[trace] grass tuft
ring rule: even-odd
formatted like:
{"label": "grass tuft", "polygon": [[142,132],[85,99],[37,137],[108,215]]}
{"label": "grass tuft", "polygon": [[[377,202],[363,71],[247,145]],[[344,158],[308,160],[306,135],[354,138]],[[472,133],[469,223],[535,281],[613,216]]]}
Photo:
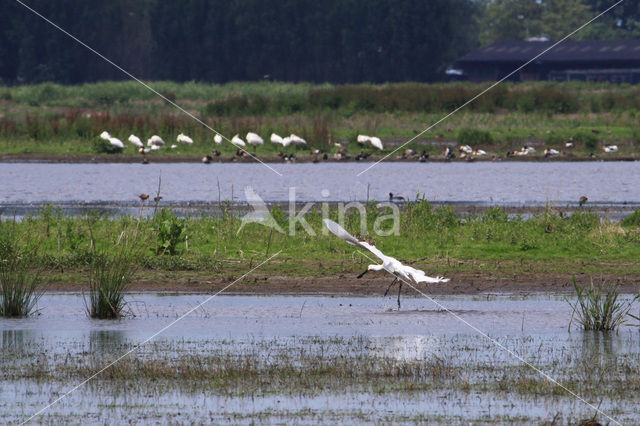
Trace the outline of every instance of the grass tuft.
{"label": "grass tuft", "polygon": [[86,310],[91,318],[110,319],[120,318],[123,314],[126,304],[124,297],[125,293],[132,281],[136,266],[135,243],[128,243],[124,231],[120,237],[117,245],[122,244],[120,248],[113,252],[95,250],[89,265],[89,302]]}
{"label": "grass tuft", "polygon": [[582,286],[578,285],[574,277],[573,284],[576,291],[577,299],[575,303],[568,302],[572,307],[575,314],[577,314],[577,321],[583,326],[584,330],[613,331],[622,325],[627,324],[628,317],[633,318],[630,312],[636,301],[640,298],[639,294],[629,301],[619,301],[618,286],[609,282],[602,280],[595,285],[592,278],[589,285]]}
{"label": "grass tuft", "polygon": [[13,230],[1,232],[0,239],[0,316],[9,317],[22,317],[29,316],[43,292],[40,286],[41,282],[40,269],[33,269],[33,253],[19,246],[19,240]]}

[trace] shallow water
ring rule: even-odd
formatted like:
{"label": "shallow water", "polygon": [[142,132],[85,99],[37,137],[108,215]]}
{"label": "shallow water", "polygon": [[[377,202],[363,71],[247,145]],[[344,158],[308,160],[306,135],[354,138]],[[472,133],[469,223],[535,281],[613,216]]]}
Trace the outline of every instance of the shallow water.
{"label": "shallow water", "polygon": [[[504,295],[452,296],[434,298],[440,305],[423,298],[404,297],[402,311],[396,311],[396,298],[328,296],[242,296],[226,295],[213,298],[134,353],[131,357],[179,357],[186,352],[206,357],[214,352],[267,359],[276,352],[289,354],[322,352],[323,356],[363,356],[416,363],[442,359],[459,369],[488,365],[501,368],[515,368],[522,363],[504,348],[541,367],[559,362],[578,363],[596,356],[611,360],[640,356],[640,338],[636,329],[622,328],[619,333],[606,335],[567,330],[572,308],[559,296],[537,295],[525,297]],[[389,392],[380,394],[356,391],[339,394],[324,391],[314,395],[265,394],[237,395],[215,395],[201,391],[137,389],[135,385],[111,387],[97,379],[52,407],[40,421],[81,423],[85,418],[93,422],[247,422],[257,421],[295,423],[362,421],[414,422],[428,420],[449,423],[518,419],[522,422],[549,420],[560,411],[566,418],[592,417],[589,407],[569,396],[517,396],[507,393],[434,389],[426,393]],[[25,319],[0,319],[0,351],[29,354],[7,362],[14,364],[38,361],[46,363],[57,356],[79,359],[91,353],[104,354],[104,362],[97,363],[96,370],[207,299],[207,295],[167,294],[130,294],[128,298],[133,316],[118,321],[88,320],[82,296],[75,294],[47,294],[39,301],[39,315]],[[12,421],[24,420],[75,384],[30,380],[0,381],[0,417]],[[630,423],[640,422],[637,397],[634,392],[623,398],[603,399],[601,408]]]}
{"label": "shallow water", "polygon": [[136,201],[139,193],[156,193],[160,173],[162,177],[161,193],[167,202],[234,200],[245,201],[243,189],[250,185],[266,201],[289,201],[289,188],[295,187],[295,199],[299,201],[329,200],[334,201],[367,200],[387,200],[389,191],[412,199],[418,194],[423,194],[428,200],[528,204],[560,203],[575,203],[580,196],[585,195],[593,202],[619,203],[640,201],[640,164],[633,162],[540,162],[412,163],[382,162],[360,176],[356,175],[369,167],[369,163],[272,164],[283,176],[279,176],[261,164],[214,164],[206,165],[190,163],[166,164],[62,164],[0,163],[0,203],[30,202],[99,201]]}

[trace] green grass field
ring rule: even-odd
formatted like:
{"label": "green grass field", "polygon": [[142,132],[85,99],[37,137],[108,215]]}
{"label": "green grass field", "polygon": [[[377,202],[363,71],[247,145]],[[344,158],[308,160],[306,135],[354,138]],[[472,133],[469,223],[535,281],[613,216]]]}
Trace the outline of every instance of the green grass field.
{"label": "green grass field", "polygon": [[[390,147],[412,138],[484,89],[488,84],[422,84],[414,83],[340,86],[264,82],[260,83],[232,83],[224,85],[192,83],[148,82],[160,93],[227,137],[252,131],[261,134],[267,143],[256,150],[258,155],[273,155],[282,148],[267,141],[272,131],[285,136],[293,132],[307,139],[309,146],[331,151],[337,150],[331,142],[348,143],[349,151],[355,153],[363,149],[354,142],[360,133],[380,136]],[[528,83],[501,85],[432,129],[408,147],[434,154],[442,151],[442,142],[466,143],[499,155],[527,144],[537,144],[540,153],[546,147],[564,149],[564,142],[572,137],[577,144],[572,154],[583,155],[597,151],[603,144],[614,143],[620,146],[620,155],[637,156],[640,137],[640,98],[637,87],[587,84]],[[104,129],[125,142],[131,132],[145,141],[153,134],[160,134],[170,146],[180,132],[188,134],[197,142],[193,145],[161,150],[162,155],[203,155],[214,149],[213,132],[136,82],[106,82],[72,86],[65,86],[49,83],[30,86],[0,87],[0,154],[94,154],[97,137]],[[232,154],[236,148],[225,142],[219,149],[226,154]],[[137,153],[129,143],[123,153]],[[477,131],[484,132],[481,142],[477,141]],[[307,148],[298,148],[299,153],[307,152]]]}
{"label": "green grass field", "polygon": [[[140,219],[132,217],[109,219],[94,215],[81,218],[65,217],[51,209],[17,223],[12,221],[0,222],[0,233],[12,236],[22,252],[34,254],[33,263],[46,269],[45,278],[51,281],[72,282],[82,278],[96,253],[114,253],[122,248],[123,235],[135,243],[133,254],[139,278],[152,275],[161,280],[164,272],[207,273],[213,277],[230,276],[244,272],[282,250],[281,255],[261,268],[260,274],[294,277],[321,276],[360,272],[370,261],[333,235],[322,231],[320,211],[311,212],[306,218],[316,235],[310,235],[298,224],[294,235],[289,235],[288,219],[282,210],[276,208],[271,212],[287,234],[281,234],[258,224],[248,224],[238,234],[240,219],[230,210],[219,216],[205,216],[181,219],[164,210],[154,218]],[[356,235],[361,235],[392,256],[438,274],[471,271],[501,276],[516,273],[588,274],[625,275],[640,273],[640,222],[638,211],[620,223],[601,222],[597,215],[580,211],[568,217],[552,209],[528,219],[507,216],[499,207],[492,208],[480,216],[461,219],[450,208],[434,207],[426,201],[417,201],[409,204],[400,214],[399,234],[382,237],[373,234],[373,225],[378,218],[386,230],[393,225],[389,219],[379,219],[386,213],[371,204],[367,209],[366,236],[361,233],[360,220],[351,209],[345,218],[345,227]],[[337,220],[337,210],[330,215]]]}

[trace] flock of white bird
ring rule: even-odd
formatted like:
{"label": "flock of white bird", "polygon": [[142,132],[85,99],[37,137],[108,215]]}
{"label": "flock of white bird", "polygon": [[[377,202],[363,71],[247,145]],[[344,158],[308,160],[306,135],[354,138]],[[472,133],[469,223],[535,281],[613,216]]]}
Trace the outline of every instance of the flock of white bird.
{"label": "flock of white bird", "polygon": [[[157,150],[164,146],[165,142],[160,136],[154,135],[148,139],[146,148],[141,140],[138,136],[131,134],[128,139],[130,143],[139,148],[143,152],[148,152],[152,150]],[[244,147],[248,144],[255,147],[264,144],[263,138],[254,132],[248,132],[244,141],[239,134],[234,135],[230,141],[234,145],[238,147]],[[283,137],[272,132],[270,139],[272,143],[281,145],[287,147],[292,144],[295,145],[306,145],[307,141],[301,137],[292,133],[289,136]],[[112,145],[119,148],[124,149],[125,145],[120,139],[111,136],[107,131],[103,131],[100,135],[101,138],[107,141]],[[176,139],[177,143],[182,143],[190,145],[194,143],[193,139],[181,132]],[[216,133],[213,139],[216,144],[222,144],[223,140],[222,135]],[[178,145],[173,144],[170,148],[177,148]],[[380,138],[375,138],[381,146]]]}

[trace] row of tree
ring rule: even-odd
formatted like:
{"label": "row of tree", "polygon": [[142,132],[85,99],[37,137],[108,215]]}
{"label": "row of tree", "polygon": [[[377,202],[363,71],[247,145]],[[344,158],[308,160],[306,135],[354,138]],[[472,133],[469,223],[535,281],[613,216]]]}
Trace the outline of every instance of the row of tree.
{"label": "row of tree", "polygon": [[[472,49],[499,39],[520,39],[542,35],[557,38],[581,24],[597,11],[606,9],[612,2],[603,0],[397,0],[112,0],[105,2],[88,2],[81,0],[26,0],[27,7],[11,0],[4,0],[0,17],[0,83],[9,84],[49,81],[69,83],[130,78],[69,36],[74,37],[139,78],[220,82],[267,79],[288,81],[335,82],[431,81],[441,79],[443,72],[455,59]],[[640,5],[628,0],[579,35],[584,38],[625,38],[639,35]],[[45,17],[60,27],[55,28]]]}

